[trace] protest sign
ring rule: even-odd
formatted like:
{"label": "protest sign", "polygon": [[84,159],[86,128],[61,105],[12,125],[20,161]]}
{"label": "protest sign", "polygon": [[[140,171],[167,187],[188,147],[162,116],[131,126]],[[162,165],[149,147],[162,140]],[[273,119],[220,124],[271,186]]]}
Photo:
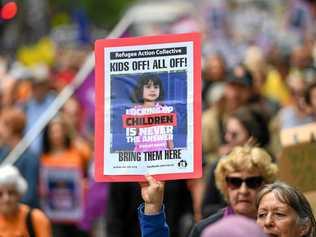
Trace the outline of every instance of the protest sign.
{"label": "protest sign", "polygon": [[316,123],[311,123],[299,126],[290,128],[282,129],[280,133],[280,138],[283,149],[280,156],[278,160],[279,172],[279,178],[284,181],[298,188],[302,191],[316,191],[316,174],[315,172],[316,168],[315,157],[314,155],[316,151]]}
{"label": "protest sign", "polygon": [[68,167],[51,167],[43,165],[41,168],[40,176],[41,206],[43,210],[47,215],[51,221],[56,223],[60,222],[65,223],[75,223],[80,221],[82,217],[83,213],[83,195],[82,174],[80,169]]}
{"label": "protest sign", "polygon": [[312,208],[314,213],[316,213],[316,189],[315,191],[305,192],[304,195],[306,197],[310,204]]}
{"label": "protest sign", "polygon": [[303,143],[290,146],[284,148],[278,160],[279,174],[279,179],[289,184],[298,188],[304,192],[312,191],[316,191],[316,164],[315,159],[316,149],[316,145],[315,141],[310,143]]}
{"label": "protest sign", "polygon": [[295,127],[282,129],[280,133],[280,137],[282,146],[284,147],[293,145],[301,143],[315,142],[316,140],[316,123],[309,123],[307,124]]}
{"label": "protest sign", "polygon": [[95,168],[97,181],[144,181],[144,174],[151,174],[160,180],[197,178],[201,176],[201,88],[200,37],[198,33],[166,35],[146,37],[97,40],[95,45],[96,65],[96,96],[95,143],[96,157]]}

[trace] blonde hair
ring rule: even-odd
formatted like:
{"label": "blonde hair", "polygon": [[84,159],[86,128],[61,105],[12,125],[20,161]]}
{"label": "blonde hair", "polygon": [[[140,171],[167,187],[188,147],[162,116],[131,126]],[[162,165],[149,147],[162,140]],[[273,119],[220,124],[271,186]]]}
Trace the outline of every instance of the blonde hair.
{"label": "blonde hair", "polygon": [[255,171],[259,171],[261,176],[263,177],[265,183],[271,183],[275,181],[278,169],[276,164],[272,163],[271,156],[263,149],[258,147],[254,147],[250,145],[243,146],[238,146],[233,149],[228,155],[220,160],[217,166],[215,171],[216,185],[220,191],[221,191],[227,201],[228,195],[226,181],[226,177],[231,173],[243,171],[248,171],[250,172]]}

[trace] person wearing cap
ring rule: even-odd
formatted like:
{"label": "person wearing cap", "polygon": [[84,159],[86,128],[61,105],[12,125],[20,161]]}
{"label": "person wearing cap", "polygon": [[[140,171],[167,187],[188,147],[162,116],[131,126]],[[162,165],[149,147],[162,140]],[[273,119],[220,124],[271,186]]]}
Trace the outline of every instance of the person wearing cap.
{"label": "person wearing cap", "polygon": [[42,211],[38,209],[34,209],[30,212],[30,207],[19,202],[20,198],[24,195],[28,187],[28,186],[25,180],[20,174],[18,170],[14,166],[8,165],[0,166],[0,236],[22,236],[51,237],[51,226],[49,220]]}

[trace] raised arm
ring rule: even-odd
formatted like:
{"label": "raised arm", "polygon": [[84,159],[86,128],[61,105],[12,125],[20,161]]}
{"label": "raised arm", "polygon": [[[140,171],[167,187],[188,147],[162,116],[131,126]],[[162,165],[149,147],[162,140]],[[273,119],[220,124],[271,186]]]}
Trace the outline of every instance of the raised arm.
{"label": "raised arm", "polygon": [[164,182],[159,181],[155,180],[152,176],[145,176],[147,182],[140,183],[141,189],[141,193],[144,203],[139,206],[138,211],[138,215],[141,229],[142,237],[169,237],[169,229],[167,224],[165,215],[163,207]]}

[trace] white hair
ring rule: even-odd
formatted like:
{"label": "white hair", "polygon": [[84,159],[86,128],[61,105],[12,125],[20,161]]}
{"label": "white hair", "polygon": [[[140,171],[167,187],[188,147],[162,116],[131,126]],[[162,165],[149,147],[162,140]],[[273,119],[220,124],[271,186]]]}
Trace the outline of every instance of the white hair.
{"label": "white hair", "polygon": [[224,91],[225,83],[221,82],[215,82],[207,92],[206,97],[206,99],[209,104],[213,104],[217,102],[224,97]]}
{"label": "white hair", "polygon": [[27,183],[20,173],[17,168],[11,165],[2,165],[4,166],[0,166],[0,187],[8,187],[6,186],[14,187],[20,196],[23,196],[27,190]]}

